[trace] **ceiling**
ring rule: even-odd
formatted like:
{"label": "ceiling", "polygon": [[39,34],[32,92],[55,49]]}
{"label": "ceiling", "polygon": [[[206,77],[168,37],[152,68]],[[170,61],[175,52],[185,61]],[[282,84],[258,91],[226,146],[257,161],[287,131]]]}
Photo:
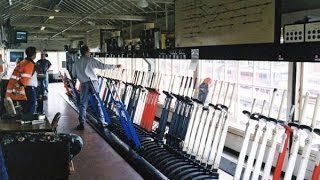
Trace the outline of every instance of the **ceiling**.
{"label": "ceiling", "polygon": [[[135,24],[143,22],[151,21],[157,18],[164,17],[166,13],[170,14],[174,14],[174,0],[147,0],[149,4],[145,9],[137,6],[138,0],[0,0],[0,20],[3,23],[10,18],[12,27],[13,25],[16,29],[27,30],[29,33],[31,38],[41,39],[68,38],[70,39],[83,38],[86,33],[95,29],[119,29],[130,26],[130,24]],[[320,8],[320,0],[282,0],[282,11],[283,13]],[[55,12],[56,7],[59,7],[60,12]],[[45,27],[45,29],[40,31],[41,27]],[[53,19],[49,19],[50,16],[55,18]]]}
{"label": "ceiling", "polygon": [[[166,9],[169,15],[174,13],[174,0],[148,0],[148,7],[144,8],[138,7],[137,4],[138,0],[0,0],[0,14],[2,17],[2,23],[3,23],[10,18],[10,24],[17,29],[26,30],[29,32],[29,37],[41,39],[42,38],[48,38],[52,39],[57,38],[77,38],[84,37],[86,31],[91,31],[95,29],[119,29],[130,26],[132,24],[150,21],[165,16]],[[59,8],[59,12],[54,11]],[[50,20],[50,16],[55,18],[51,19]],[[44,30],[40,29],[45,26]]]}

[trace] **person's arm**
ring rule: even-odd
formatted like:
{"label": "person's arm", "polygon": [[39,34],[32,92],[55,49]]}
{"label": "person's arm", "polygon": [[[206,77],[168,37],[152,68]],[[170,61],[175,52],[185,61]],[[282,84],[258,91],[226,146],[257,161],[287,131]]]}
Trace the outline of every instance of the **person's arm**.
{"label": "person's arm", "polygon": [[92,62],[94,68],[103,69],[108,69],[121,68],[121,64],[116,65],[106,64],[103,63],[97,59],[93,58],[92,59],[91,58]]}
{"label": "person's arm", "polygon": [[48,60],[48,65],[47,72],[49,70],[52,64],[51,63],[48,59],[47,62]]}

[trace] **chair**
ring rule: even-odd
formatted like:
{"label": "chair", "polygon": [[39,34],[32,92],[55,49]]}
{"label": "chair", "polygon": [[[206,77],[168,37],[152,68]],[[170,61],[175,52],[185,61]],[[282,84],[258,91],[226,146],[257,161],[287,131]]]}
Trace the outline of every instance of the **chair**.
{"label": "chair", "polygon": [[54,117],[51,123],[52,131],[55,133],[57,133],[57,128],[59,120],[61,117],[61,113],[59,112],[57,112]]}
{"label": "chair", "polygon": [[13,102],[11,98],[9,97],[5,97],[4,100],[4,105],[6,112],[9,116],[13,116],[18,114],[17,113]]}
{"label": "chair", "polygon": [[[57,128],[59,120],[61,117],[61,113],[59,112],[57,112],[54,117],[51,123],[52,130],[56,135],[57,133]],[[69,161],[69,174],[73,174],[75,173],[74,164],[73,166],[73,161],[71,161],[73,160]]]}
{"label": "chair", "polygon": [[20,180],[32,180],[36,179],[55,180],[59,179],[63,180],[67,180],[69,175],[68,167],[69,163],[69,144],[66,142],[47,142],[38,141],[34,142],[21,142],[13,143],[4,147],[3,146],[9,179]]}

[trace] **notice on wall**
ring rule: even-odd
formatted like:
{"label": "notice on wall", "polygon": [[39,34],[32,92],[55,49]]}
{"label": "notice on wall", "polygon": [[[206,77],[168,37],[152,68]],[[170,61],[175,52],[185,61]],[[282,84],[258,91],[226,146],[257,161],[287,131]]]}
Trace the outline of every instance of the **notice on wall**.
{"label": "notice on wall", "polygon": [[197,0],[175,0],[175,25],[176,47],[187,47],[202,46],[223,45],[250,44],[263,43],[274,43],[275,19],[275,12],[276,0]]}

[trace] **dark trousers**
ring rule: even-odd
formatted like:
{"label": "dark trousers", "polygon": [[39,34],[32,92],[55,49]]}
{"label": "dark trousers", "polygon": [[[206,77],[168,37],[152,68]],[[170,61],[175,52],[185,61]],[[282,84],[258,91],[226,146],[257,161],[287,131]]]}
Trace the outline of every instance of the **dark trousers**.
{"label": "dark trousers", "polygon": [[0,147],[0,179],[3,180],[8,180],[8,176],[7,171],[5,164],[4,156],[2,150],[1,145]]}
{"label": "dark trousers", "polygon": [[80,123],[84,123],[86,118],[86,112],[88,105],[89,98],[91,95],[96,103],[98,112],[98,114],[97,115],[100,122],[105,122],[104,114],[103,113],[102,108],[95,94],[95,93],[99,88],[98,81],[92,81],[93,85],[95,89],[92,89],[90,80],[87,82],[81,83],[80,95],[79,110],[79,121]]}
{"label": "dark trousers", "polygon": [[27,100],[23,102],[22,103],[22,109],[23,107],[22,112],[25,113],[35,113],[36,111],[36,100],[37,102],[36,93],[36,87],[30,86],[26,86],[25,91],[26,92]]}

